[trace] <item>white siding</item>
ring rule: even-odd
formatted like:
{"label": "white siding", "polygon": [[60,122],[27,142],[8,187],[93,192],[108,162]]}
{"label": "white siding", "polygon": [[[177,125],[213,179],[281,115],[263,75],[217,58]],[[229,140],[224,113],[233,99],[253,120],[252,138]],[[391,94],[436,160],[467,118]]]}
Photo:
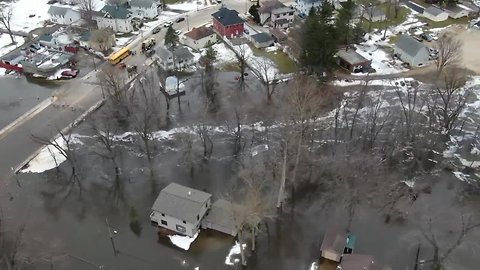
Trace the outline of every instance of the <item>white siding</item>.
{"label": "white siding", "polygon": [[126,33],[131,32],[133,31],[133,27],[131,23],[131,19],[130,18],[126,19],[114,19],[101,17],[97,17],[94,19],[98,22],[97,23],[98,28],[102,29],[106,28],[110,28],[115,32],[121,32]]}
{"label": "white siding", "polygon": [[80,20],[81,17],[79,12],[69,9],[66,13],[65,15],[61,15],[51,14],[50,17],[53,23],[62,24],[68,25]]}
{"label": "white siding", "polygon": [[138,18],[156,18],[154,17],[158,16],[158,9],[155,4],[151,6],[153,7],[148,8],[138,7],[131,7],[130,10],[132,12],[132,16]]}
{"label": "white siding", "polygon": [[423,15],[426,18],[436,22],[444,21],[448,19],[448,14],[445,12],[443,12],[435,16],[429,13],[424,12]]}
{"label": "white siding", "polygon": [[394,51],[395,55],[396,53],[402,61],[408,63],[410,66],[415,67],[423,66],[427,64],[429,60],[429,52],[427,48],[426,47],[419,51],[415,56],[411,56],[399,48],[395,47]]}
{"label": "white siding", "polygon": [[216,42],[216,34],[214,33],[211,35],[198,40],[194,40],[188,37],[189,36],[184,36],[184,38],[183,43],[188,46],[192,48],[197,50],[205,47],[209,42],[213,44],[214,43]]}

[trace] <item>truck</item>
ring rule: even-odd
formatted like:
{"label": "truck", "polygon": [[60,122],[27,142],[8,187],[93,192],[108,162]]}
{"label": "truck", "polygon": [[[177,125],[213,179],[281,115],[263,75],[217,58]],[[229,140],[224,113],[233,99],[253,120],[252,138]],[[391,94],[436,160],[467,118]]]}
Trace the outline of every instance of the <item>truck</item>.
{"label": "truck", "polygon": [[154,46],[156,45],[156,40],[154,38],[150,38],[142,42],[142,51],[144,52],[150,49]]}

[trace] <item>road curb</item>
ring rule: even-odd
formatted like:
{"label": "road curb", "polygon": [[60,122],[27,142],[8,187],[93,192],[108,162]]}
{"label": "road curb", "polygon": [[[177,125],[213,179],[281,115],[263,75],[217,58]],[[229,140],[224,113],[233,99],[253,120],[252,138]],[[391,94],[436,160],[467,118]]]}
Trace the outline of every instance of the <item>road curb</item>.
{"label": "road curb", "polygon": [[[74,120],[73,122],[63,129],[60,132],[64,134],[68,132],[72,129],[77,126],[90,114],[97,110],[102,106],[103,106],[105,102],[105,98],[96,103],[86,111]],[[24,167],[43,150],[46,146],[41,146],[36,150],[29,156],[25,160],[15,167],[14,172],[16,174]],[[59,136],[59,134],[58,134],[54,137],[55,141]]]}
{"label": "road curb", "polygon": [[53,103],[56,99],[56,97],[50,97],[41,102],[25,113],[19,117],[2,129],[0,131],[0,139],[2,139],[5,135],[5,133],[7,133],[16,126],[22,122],[30,119],[36,114],[42,111]]}

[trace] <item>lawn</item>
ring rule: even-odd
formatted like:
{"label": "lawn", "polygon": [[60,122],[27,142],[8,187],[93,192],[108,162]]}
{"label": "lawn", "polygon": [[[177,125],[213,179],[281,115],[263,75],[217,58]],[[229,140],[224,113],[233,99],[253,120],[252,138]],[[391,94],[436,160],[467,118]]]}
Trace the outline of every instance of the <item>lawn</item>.
{"label": "lawn", "polygon": [[469,23],[469,19],[468,17],[464,17],[457,19],[448,18],[447,20],[439,22],[435,22],[423,17],[419,16],[418,17],[419,21],[421,21],[427,23],[428,23],[428,28],[441,28],[446,27],[450,25],[459,24],[467,24]]}
{"label": "lawn", "polygon": [[186,2],[186,0],[161,0],[162,3],[169,4],[174,4]]}
{"label": "lawn", "polygon": [[[407,18],[411,11],[408,8],[404,7],[400,7],[399,11],[398,12],[398,16],[395,18],[394,6],[390,6],[390,12],[387,12],[388,6],[387,4],[381,4],[380,7],[386,15],[388,13],[387,20],[384,21],[374,22],[371,23],[371,29],[385,29],[386,27],[399,25],[400,24],[404,22]],[[369,26],[368,28],[370,22],[366,20],[363,21],[364,25],[364,29],[368,30]]]}
{"label": "lawn", "polygon": [[296,72],[298,67],[296,63],[286,54],[280,50],[279,50],[272,52],[267,52],[263,50],[258,49],[253,46],[249,45],[252,51],[255,56],[259,56],[267,58],[275,62],[280,73],[282,74],[286,74]]}

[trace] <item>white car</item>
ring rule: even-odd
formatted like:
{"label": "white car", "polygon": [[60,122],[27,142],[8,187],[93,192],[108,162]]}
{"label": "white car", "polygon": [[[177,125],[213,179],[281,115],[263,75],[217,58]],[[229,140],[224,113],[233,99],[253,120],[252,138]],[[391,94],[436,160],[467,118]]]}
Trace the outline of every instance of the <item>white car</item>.
{"label": "white car", "polygon": [[174,24],[171,22],[166,22],[166,24],[165,22],[163,26],[166,28],[170,27],[170,26]]}
{"label": "white car", "polygon": [[179,30],[175,30],[175,34],[178,35],[179,35],[183,32]]}

